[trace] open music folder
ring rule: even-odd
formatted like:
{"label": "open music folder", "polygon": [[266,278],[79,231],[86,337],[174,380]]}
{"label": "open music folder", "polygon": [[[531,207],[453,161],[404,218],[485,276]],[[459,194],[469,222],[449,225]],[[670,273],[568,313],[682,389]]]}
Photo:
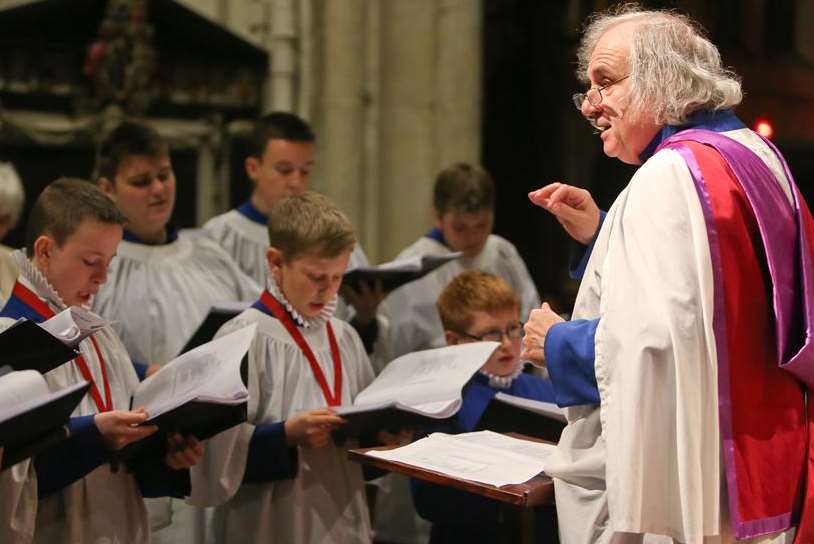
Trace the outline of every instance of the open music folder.
{"label": "open music folder", "polygon": [[460,408],[462,401],[462,389],[475,373],[499,346],[498,342],[474,342],[415,352],[399,357],[387,365],[379,376],[354,399],[353,405],[334,408],[335,412],[346,420],[347,424],[339,427],[333,434],[337,443],[348,437],[356,437],[382,430],[393,431],[404,429],[423,429],[443,422],[454,416]]}
{"label": "open music folder", "polygon": [[523,398],[501,392],[498,392],[490,401],[476,425],[475,430],[487,430],[502,433],[512,432],[555,442],[559,441],[561,434],[567,423],[566,417],[563,409],[552,403]]}
{"label": "open music folder", "polygon": [[35,370],[43,374],[78,356],[77,346],[83,340],[98,330],[106,326],[107,322],[97,315],[80,307],[72,306],[39,324],[25,318],[18,319],[12,326],[0,333],[0,351],[3,355],[2,363],[16,370]]}
{"label": "open music folder", "polygon": [[463,252],[453,252],[445,255],[423,255],[396,260],[372,266],[354,268],[346,272],[343,277],[343,284],[358,289],[360,283],[365,282],[372,285],[376,282],[381,282],[384,291],[390,291],[400,286],[418,279],[447,263],[460,257]]}
{"label": "open music folder", "polygon": [[351,460],[380,469],[451,487],[523,507],[531,507],[554,503],[553,481],[543,473],[546,460],[556,445],[515,434],[506,435],[484,431],[456,435],[434,433],[422,439],[402,447],[379,447],[349,450],[348,455]]}
{"label": "open music folder", "polygon": [[0,374],[0,445],[5,449],[1,468],[6,468],[35,455],[68,437],[67,424],[71,414],[84,396],[89,386],[88,382],[81,382],[57,391],[51,392],[43,376],[34,370],[12,371],[7,366]]}
{"label": "open music folder", "polygon": [[212,340],[217,332],[225,323],[233,318],[249,307],[253,303],[246,301],[224,301],[212,305],[207,315],[180,351],[181,355],[195,348]]}
{"label": "open music folder", "polygon": [[145,424],[158,425],[159,431],[143,440],[130,444],[118,453],[121,459],[127,460],[144,455],[164,454],[167,434],[193,435],[200,440],[204,440],[229,428],[246,421],[248,396],[248,351],[256,333],[257,325],[253,324],[200,346],[176,358],[140,384],[131,402],[131,408],[145,407],[149,417]]}

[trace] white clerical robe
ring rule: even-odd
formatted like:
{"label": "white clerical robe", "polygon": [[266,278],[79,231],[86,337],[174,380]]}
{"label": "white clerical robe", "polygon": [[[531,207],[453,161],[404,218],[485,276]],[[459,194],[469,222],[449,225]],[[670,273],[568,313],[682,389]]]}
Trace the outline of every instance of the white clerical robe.
{"label": "white clerical robe", "polygon": [[[49,544],[57,542],[84,543],[132,543],[149,542],[150,537],[144,501],[134,477],[125,470],[113,473],[109,464],[104,464],[74,483],[40,501],[38,505],[34,541]],[[103,395],[103,380],[101,368],[105,365],[113,407],[117,410],[129,410],[131,397],[138,384],[138,379],[126,350],[116,334],[109,326],[93,334],[103,360],[99,359],[90,338],[82,341],[79,347],[93,378]],[[20,272],[19,281],[40,297],[57,313],[67,308],[42,275],[20,252],[15,255]],[[85,380],[75,362],[68,362],[43,375],[52,391],[58,390]],[[89,393],[81,401],[71,416],[95,415],[98,411]],[[0,328],[5,329],[12,325],[16,320],[0,317]]]}
{"label": "white clerical robe", "polygon": [[[269,246],[269,241],[267,225],[249,218],[238,210],[234,209],[209,220],[203,227],[207,234],[213,238],[232,258],[241,270],[255,280],[259,286],[265,286],[269,272],[266,257]],[[348,269],[369,265],[368,260],[360,244],[357,243],[348,262]],[[336,312],[336,316],[341,319],[348,320],[353,316],[353,309],[340,298]]]}
{"label": "white clerical robe", "polygon": [[[247,462],[249,442],[256,424],[280,422],[299,412],[326,407],[327,403],[305,356],[278,319],[251,308],[226,324],[217,334],[223,335],[253,323],[258,324],[258,332],[249,353],[249,382],[250,388],[249,423],[222,433],[210,440],[202,463],[192,469],[192,503],[202,506],[216,505],[211,531],[216,542],[326,544],[364,543],[370,541],[370,525],[360,465],[348,461],[346,448],[330,445],[319,449],[299,448],[297,477],[293,479],[264,483],[242,484]],[[364,348],[355,330],[343,320],[331,319],[341,355],[343,375],[341,396],[343,404],[350,404],[355,396],[373,380],[373,373]],[[314,354],[331,389],[334,382],[333,366],[325,324],[300,329]]]}
{"label": "white clerical robe", "polygon": [[27,544],[33,542],[37,510],[37,485],[36,474],[29,458],[0,472],[0,542]]}
{"label": "white clerical robe", "polygon": [[[661,150],[643,164],[609,210],[587,264],[574,309],[573,319],[600,319],[595,338],[595,373],[602,406],[578,406],[566,409],[568,422],[555,453],[547,461],[546,472],[554,478],[561,544],[641,542],[643,533],[664,534],[670,537],[644,536],[644,542],[730,543],[735,539],[728,531],[725,482],[720,459],[716,345],[713,330],[713,278],[706,224],[694,183],[684,160],[674,150]],[[751,131],[743,129],[724,133],[755,151],[773,172],[790,199],[790,187],[773,152]],[[606,490],[606,480],[633,482],[625,487],[643,500]],[[738,542],[791,543],[792,531]],[[642,479],[637,467],[642,456],[647,456],[648,477]],[[630,429],[626,436],[602,433],[608,427]],[[626,364],[626,373],[615,372],[614,365]],[[664,403],[665,398],[679,398],[680,402]],[[613,511],[614,525],[609,522],[609,509]]]}
{"label": "white clerical robe", "polygon": [[123,240],[110,267],[106,284],[101,288],[94,301],[93,309],[109,320],[120,336],[132,358],[140,362],[164,364],[178,355],[181,349],[204,319],[214,303],[254,299],[261,289],[252,279],[243,274],[217,244],[199,232],[181,231],[175,241],[161,245],[149,245]]}
{"label": "white clerical robe", "polygon": [[[483,250],[475,259],[460,258],[444,265],[419,280],[403,285],[389,294],[382,303],[379,313],[380,333],[372,355],[372,361],[377,372],[381,371],[388,362],[407,353],[446,345],[443,329],[436,306],[437,299],[443,289],[454,277],[467,270],[475,269],[495,274],[507,282],[521,302],[521,317],[540,306],[539,296],[525,264],[513,244],[500,236],[492,234],[488,238]],[[378,539],[403,544],[419,544],[427,541],[431,525],[419,517],[414,508],[407,477],[391,474],[380,479],[375,511],[375,531]],[[445,255],[452,251],[449,247],[429,237],[422,237],[400,253],[397,259],[423,255]]]}

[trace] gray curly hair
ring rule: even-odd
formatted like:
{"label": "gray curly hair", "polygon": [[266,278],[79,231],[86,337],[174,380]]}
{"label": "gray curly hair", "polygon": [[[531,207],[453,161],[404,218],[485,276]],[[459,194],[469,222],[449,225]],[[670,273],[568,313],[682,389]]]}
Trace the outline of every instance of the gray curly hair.
{"label": "gray curly hair", "polygon": [[598,41],[605,32],[621,23],[636,22],[629,57],[632,113],[654,112],[657,125],[676,125],[684,123],[689,115],[698,110],[719,110],[734,107],[742,101],[741,85],[737,74],[722,66],[720,52],[704,35],[695,22],[690,18],[672,11],[645,11],[637,5],[628,3],[609,11],[594,15],[587,22],[578,51],[578,79],[589,85],[588,70],[591,55]]}

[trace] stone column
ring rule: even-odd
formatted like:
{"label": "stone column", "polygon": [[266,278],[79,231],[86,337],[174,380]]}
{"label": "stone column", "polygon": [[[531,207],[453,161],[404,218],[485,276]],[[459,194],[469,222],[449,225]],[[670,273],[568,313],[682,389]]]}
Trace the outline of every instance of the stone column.
{"label": "stone column", "polygon": [[300,50],[298,61],[296,111],[312,122],[318,139],[312,187],[334,199],[353,221],[362,244],[372,262],[390,258],[432,226],[431,187],[437,170],[454,161],[479,161],[480,146],[481,68],[481,0],[301,0],[297,5]]}
{"label": "stone column", "polygon": [[440,169],[454,162],[462,161],[480,162],[480,150],[482,79],[482,8],[480,0],[439,0],[437,27],[437,103],[435,122],[438,154],[435,166]]}
{"label": "stone column", "polygon": [[267,48],[269,52],[269,70],[266,84],[264,102],[266,111],[278,110],[287,111],[294,111],[296,99],[297,61],[296,50],[298,35],[296,20],[296,9],[294,0],[271,0],[270,5],[269,30]]}
{"label": "stone column", "polygon": [[409,244],[431,224],[430,203],[431,181],[436,169],[438,152],[435,127],[436,83],[438,4],[434,1],[396,1],[382,2],[381,97],[381,180],[382,204],[380,210],[381,231],[378,254],[382,259],[391,258],[402,248]]}
{"label": "stone column", "polygon": [[330,197],[349,217],[359,232],[362,226],[363,184],[363,110],[362,91],[364,82],[365,22],[365,0],[345,0],[340,2],[326,1],[320,4],[320,20],[316,27],[321,34],[318,49],[320,73],[313,90],[315,107],[311,119],[317,134],[316,166],[313,176],[312,187]]}

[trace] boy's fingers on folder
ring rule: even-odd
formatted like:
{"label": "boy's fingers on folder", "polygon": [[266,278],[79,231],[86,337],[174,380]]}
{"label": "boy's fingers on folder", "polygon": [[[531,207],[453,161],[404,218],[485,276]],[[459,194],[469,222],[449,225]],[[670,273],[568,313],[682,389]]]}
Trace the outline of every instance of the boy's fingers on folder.
{"label": "boy's fingers on folder", "polygon": [[413,439],[414,431],[409,429],[405,429],[395,432],[391,432],[384,430],[378,432],[377,437],[380,444],[388,446],[403,446],[411,443]]}
{"label": "boy's fingers on folder", "polygon": [[168,435],[168,452],[165,459],[166,465],[175,470],[190,468],[199,462],[204,452],[204,445],[193,436],[183,437],[177,434]]}
{"label": "boy's fingers on folder", "polygon": [[349,286],[343,286],[341,293],[344,299],[354,308],[356,315],[354,319],[364,325],[368,324],[376,315],[379,306],[386,295],[381,280],[377,280],[374,282],[360,281],[358,284],[358,289],[354,289]]}
{"label": "boy's fingers on folder", "polygon": [[143,409],[135,411],[109,411],[94,415],[94,421],[99,431],[109,446],[114,450],[118,450],[129,444],[143,439],[157,431],[157,427],[153,425],[142,425],[147,418],[147,413]]}
{"label": "boy's fingers on folder", "polygon": [[298,413],[286,420],[284,424],[287,440],[290,445],[298,445],[312,447],[321,447],[327,444],[331,432],[345,421],[328,409],[321,409]]}

